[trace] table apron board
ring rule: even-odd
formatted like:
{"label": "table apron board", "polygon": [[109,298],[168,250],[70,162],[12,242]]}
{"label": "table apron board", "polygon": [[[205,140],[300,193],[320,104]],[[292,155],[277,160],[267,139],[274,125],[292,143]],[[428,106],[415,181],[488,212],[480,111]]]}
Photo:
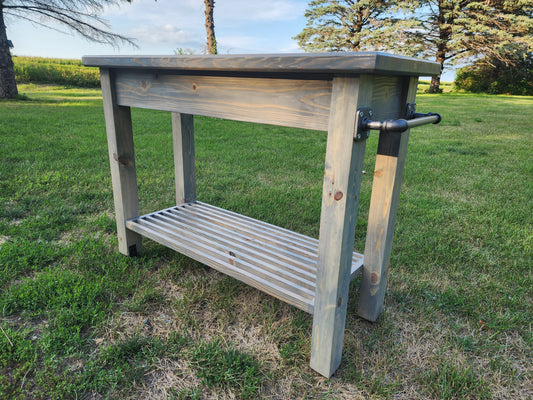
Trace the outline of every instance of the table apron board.
{"label": "table apron board", "polygon": [[[156,71],[121,70],[113,71],[117,105],[175,112],[249,122],[269,124],[308,129],[328,131],[332,86],[333,79],[297,79],[220,76],[187,75]],[[401,95],[406,77],[391,77],[375,76],[373,96],[370,106],[376,110],[375,119],[394,118],[398,116],[398,100]]]}

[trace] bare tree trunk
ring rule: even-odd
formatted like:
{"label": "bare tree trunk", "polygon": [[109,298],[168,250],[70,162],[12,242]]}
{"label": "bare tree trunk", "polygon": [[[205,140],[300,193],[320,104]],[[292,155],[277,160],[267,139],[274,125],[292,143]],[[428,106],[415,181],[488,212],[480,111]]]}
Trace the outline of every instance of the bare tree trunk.
{"label": "bare tree trunk", "polygon": [[214,25],[214,19],[213,15],[215,2],[214,0],[204,0],[205,6],[205,23],[207,38],[207,48],[208,54],[217,54],[217,44],[215,36]]}
{"label": "bare tree trunk", "polygon": [[18,94],[17,86],[16,84],[13,63],[7,39],[6,27],[4,21],[2,4],[0,1],[0,98],[15,98]]}
{"label": "bare tree trunk", "polygon": [[432,77],[431,84],[430,83],[429,93],[440,93],[440,81],[447,55],[449,54],[448,44],[451,40],[452,34],[451,26],[453,25],[454,21],[453,13],[450,13],[450,4],[442,0],[438,0],[439,12],[437,19],[439,34],[439,39],[436,44],[437,49],[436,54],[436,61],[441,65],[440,72],[437,76]]}

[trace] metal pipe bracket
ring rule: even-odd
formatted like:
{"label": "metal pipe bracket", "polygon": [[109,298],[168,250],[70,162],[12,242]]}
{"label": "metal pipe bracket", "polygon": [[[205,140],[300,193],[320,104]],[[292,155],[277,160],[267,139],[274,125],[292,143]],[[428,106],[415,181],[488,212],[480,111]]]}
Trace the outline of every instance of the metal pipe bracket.
{"label": "metal pipe bracket", "polygon": [[416,104],[412,103],[407,103],[407,114],[405,119],[392,119],[381,121],[375,121],[371,119],[373,112],[371,108],[365,107],[357,110],[357,129],[354,138],[355,141],[366,140],[369,136],[369,130],[378,130],[383,133],[400,132],[400,133],[412,128],[429,124],[438,124],[442,119],[439,113],[428,113],[424,114],[420,113],[416,113]]}

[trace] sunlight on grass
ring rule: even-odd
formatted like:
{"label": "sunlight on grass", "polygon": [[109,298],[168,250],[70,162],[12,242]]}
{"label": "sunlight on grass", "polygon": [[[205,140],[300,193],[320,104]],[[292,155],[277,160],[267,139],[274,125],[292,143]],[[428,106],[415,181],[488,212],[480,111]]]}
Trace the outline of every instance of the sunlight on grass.
{"label": "sunlight on grass", "polygon": [[[527,398],[531,386],[533,218],[532,97],[475,95],[450,92],[440,95],[418,94],[417,110],[442,113],[443,123],[412,130],[396,227],[384,313],[378,323],[370,324],[356,317],[358,281],[352,283],[342,365],[333,378],[325,381],[308,368],[312,321],[309,315],[146,239],[141,257],[129,258],[118,254],[102,101],[100,90],[29,84],[20,86],[21,100],[0,101],[0,380],[0,398],[178,398],[417,398],[440,399]],[[195,117],[197,185],[200,200],[318,238],[326,133]],[[171,126],[169,113],[133,109],[141,213],[149,212],[175,204]],[[372,134],[367,144],[355,246],[363,250],[378,135]]]}

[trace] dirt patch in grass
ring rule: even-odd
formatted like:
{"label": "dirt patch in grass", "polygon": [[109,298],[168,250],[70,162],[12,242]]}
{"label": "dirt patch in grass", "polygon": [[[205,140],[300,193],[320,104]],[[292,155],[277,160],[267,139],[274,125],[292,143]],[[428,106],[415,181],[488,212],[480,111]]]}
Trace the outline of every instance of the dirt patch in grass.
{"label": "dirt patch in grass", "polygon": [[[492,334],[475,323],[437,311],[422,317],[405,308],[397,307],[393,299],[387,298],[387,306],[378,323],[372,324],[357,317],[354,310],[356,299],[349,306],[342,365],[329,381],[308,368],[312,317],[210,269],[201,267],[184,273],[176,279],[160,279],[153,287],[165,295],[165,301],[148,307],[142,312],[120,311],[111,318],[95,343],[106,346],[139,335],[166,340],[177,332],[188,337],[190,347],[204,341],[218,340],[223,344],[255,357],[265,375],[257,396],[267,399],[327,398],[332,399],[444,399],[455,390],[465,399],[490,398],[515,399],[530,398],[533,385],[527,345],[519,334]],[[177,355],[167,354],[158,357],[142,381],[135,383],[136,398],[157,399],[169,398],[230,399],[237,395],[230,389],[211,389],[203,386],[190,365],[186,351]],[[440,289],[449,287],[449,280],[443,279],[437,282]]]}

